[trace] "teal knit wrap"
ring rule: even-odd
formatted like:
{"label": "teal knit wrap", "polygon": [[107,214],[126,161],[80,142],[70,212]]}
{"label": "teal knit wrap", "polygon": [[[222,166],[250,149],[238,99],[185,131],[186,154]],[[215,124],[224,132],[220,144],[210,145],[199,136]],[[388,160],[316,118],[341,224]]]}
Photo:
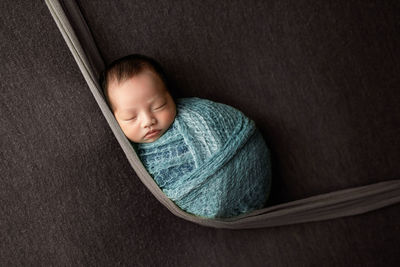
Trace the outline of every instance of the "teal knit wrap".
{"label": "teal knit wrap", "polygon": [[158,139],[154,142],[150,143],[135,144],[139,157],[148,171],[165,194],[182,209],[192,214],[209,218],[223,218],[232,217],[264,207],[268,198],[271,182],[271,176],[270,153],[262,136],[256,127],[255,123],[238,110],[230,106],[204,99],[196,98],[182,98],[176,100],[177,112],[175,120],[168,130]]}

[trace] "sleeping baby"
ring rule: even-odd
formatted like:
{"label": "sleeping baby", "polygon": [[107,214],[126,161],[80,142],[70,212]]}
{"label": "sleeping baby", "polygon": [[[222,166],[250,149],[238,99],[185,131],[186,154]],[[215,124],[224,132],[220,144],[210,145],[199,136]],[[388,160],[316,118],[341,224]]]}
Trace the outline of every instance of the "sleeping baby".
{"label": "sleeping baby", "polygon": [[262,136],[253,122],[240,111],[228,105],[194,97],[190,98],[177,98],[172,95],[162,68],[154,59],[142,55],[134,54],[119,59],[111,63],[102,74],[101,82],[107,102],[122,130],[130,141],[146,169],[163,192],[181,209],[196,216],[207,218],[230,218],[265,207],[271,187],[271,174],[270,153]]}

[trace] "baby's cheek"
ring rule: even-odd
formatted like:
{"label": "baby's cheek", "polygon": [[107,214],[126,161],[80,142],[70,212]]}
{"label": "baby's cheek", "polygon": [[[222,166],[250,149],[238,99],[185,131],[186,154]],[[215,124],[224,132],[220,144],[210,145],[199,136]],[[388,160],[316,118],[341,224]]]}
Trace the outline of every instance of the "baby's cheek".
{"label": "baby's cheek", "polygon": [[163,123],[167,125],[168,127],[174,120],[175,115],[173,111],[169,110],[167,111],[163,114]]}
{"label": "baby's cheek", "polygon": [[127,137],[132,141],[137,142],[139,140],[140,136],[140,132],[137,126],[130,124],[131,125],[126,125],[126,124],[122,127],[121,128],[122,130]]}

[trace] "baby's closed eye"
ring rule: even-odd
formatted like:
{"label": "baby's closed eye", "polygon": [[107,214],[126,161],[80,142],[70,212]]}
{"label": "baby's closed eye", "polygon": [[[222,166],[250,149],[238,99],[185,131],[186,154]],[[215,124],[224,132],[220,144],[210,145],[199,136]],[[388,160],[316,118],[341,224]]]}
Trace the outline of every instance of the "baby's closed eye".
{"label": "baby's closed eye", "polygon": [[136,114],[135,116],[132,117],[127,119],[122,119],[125,121],[130,121],[138,119],[137,118]]}
{"label": "baby's closed eye", "polygon": [[167,103],[165,103],[155,108],[154,109],[154,110],[158,110],[161,109],[166,106]]}

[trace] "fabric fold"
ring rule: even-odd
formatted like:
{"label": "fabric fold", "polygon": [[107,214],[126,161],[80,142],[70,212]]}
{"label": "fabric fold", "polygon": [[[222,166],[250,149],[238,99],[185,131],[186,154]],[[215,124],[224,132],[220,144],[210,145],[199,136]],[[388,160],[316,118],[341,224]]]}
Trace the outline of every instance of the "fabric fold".
{"label": "fabric fold", "polygon": [[[271,170],[269,150],[262,136],[257,130],[254,122],[248,118],[240,111],[228,105],[194,97],[177,99],[177,115],[173,123],[166,133],[154,142],[137,144],[138,154],[149,172],[166,195],[185,211],[195,215],[208,218],[231,217],[264,207],[268,197],[271,183]],[[186,151],[177,155],[176,151]]]}

